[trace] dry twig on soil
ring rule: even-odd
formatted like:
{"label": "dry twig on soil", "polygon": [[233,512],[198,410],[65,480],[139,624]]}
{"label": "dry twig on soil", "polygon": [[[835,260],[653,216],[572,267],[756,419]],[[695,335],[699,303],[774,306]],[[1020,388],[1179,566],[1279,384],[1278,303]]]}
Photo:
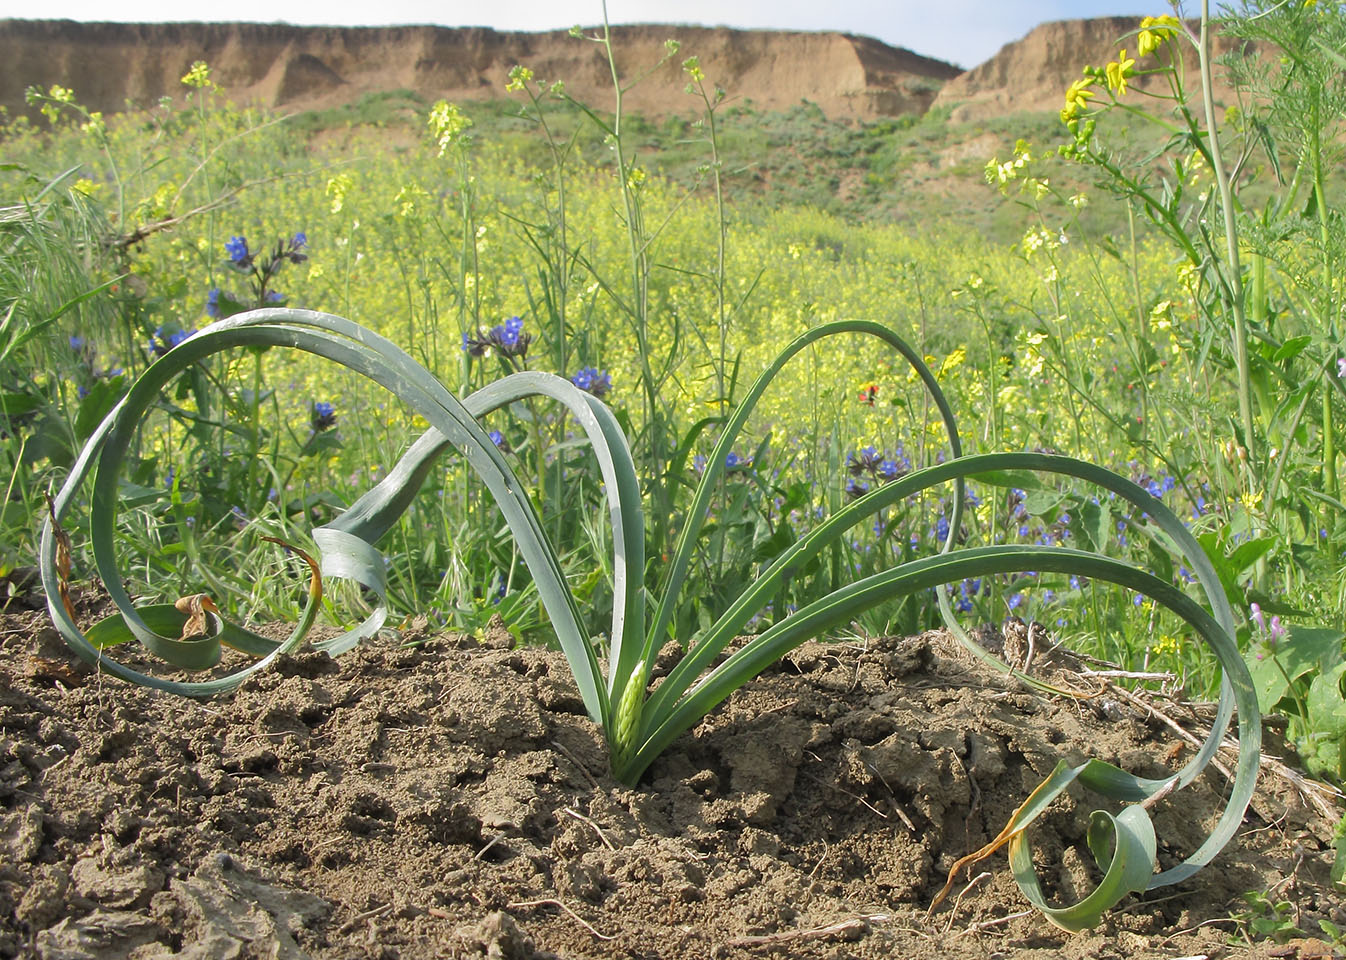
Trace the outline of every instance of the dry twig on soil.
{"label": "dry twig on soil", "polygon": [[795,930],[766,935],[740,937],[726,942],[726,947],[743,947],[772,946],[788,942],[817,940],[838,937],[853,939],[869,931],[871,922],[886,922],[892,918],[888,914],[871,914],[853,918],[823,927],[800,930]]}

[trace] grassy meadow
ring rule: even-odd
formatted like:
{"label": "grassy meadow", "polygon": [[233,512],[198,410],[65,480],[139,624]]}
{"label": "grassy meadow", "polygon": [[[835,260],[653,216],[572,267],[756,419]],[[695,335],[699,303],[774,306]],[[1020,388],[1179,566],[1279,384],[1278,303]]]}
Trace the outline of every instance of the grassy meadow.
{"label": "grassy meadow", "polygon": [[[491,104],[427,104],[410,92],[369,98],[348,108],[292,117],[233,103],[201,64],[172,101],[103,118],[79,106],[79,90],[33,90],[41,119],[11,121],[0,138],[0,396],[4,401],[0,569],[32,565],[45,496],[138,373],[214,318],[277,304],[339,314],[390,338],[460,397],[517,369],[557,373],[610,404],[631,444],[647,518],[647,584],[658,584],[725,417],[787,342],[829,320],[878,320],[917,348],[951,401],[967,453],[1038,451],[1077,456],[1137,481],[1184,519],[1220,574],[1250,664],[1276,664],[1286,683],[1265,683],[1267,702],[1294,717],[1303,752],[1317,773],[1341,776],[1341,629],[1346,612],[1346,526],[1339,486],[1343,413],[1341,150],[1343,13],[1325,1],[1226,24],[1284,51],[1297,70],[1246,71],[1245,103],[1208,122],[1199,93],[1174,82],[1169,100],[1128,94],[1126,77],[1197,56],[1170,24],[1150,24],[1145,57],[1083,73],[1060,115],[1018,115],[970,128],[939,114],[866,123],[831,122],[808,104],[786,114],[761,114],[721,93],[684,49],[693,118],[614,117],[611,104],[581,105],[523,68]],[[163,600],[204,591],[238,620],[293,619],[305,587],[270,536],[299,545],[385,475],[428,424],[376,385],[303,352],[270,347],[215,356],[178,375],[129,449],[117,518],[121,574],[134,596]],[[676,639],[691,644],[762,569],[802,535],[869,490],[952,455],[940,418],[909,363],[875,340],[819,341],[783,368],[729,456],[673,622]],[[529,642],[550,642],[549,624],[515,542],[484,487],[453,457],[443,460],[381,543],[394,618],[476,631],[496,615]],[[1191,691],[1216,693],[1213,659],[1176,618],[1143,595],[1065,574],[1029,572],[963,579],[945,589],[964,624],[1036,619],[1072,648],[1133,667],[1174,672]],[[565,414],[533,398],[489,415],[484,426],[525,483],[593,635],[614,603],[601,474]],[[1127,559],[1185,590],[1195,581],[1138,509],[1088,485],[1019,484],[969,482],[958,543],[1078,545]],[[953,484],[894,503],[831,546],[750,621],[762,630],[839,584],[941,549],[953,515]],[[850,630],[912,632],[941,623],[933,589],[872,607]],[[354,587],[328,595],[324,616],[335,624],[358,618],[365,600]],[[70,521],[77,581],[92,570],[77,519]],[[990,132],[1000,146],[971,162],[958,147]]]}

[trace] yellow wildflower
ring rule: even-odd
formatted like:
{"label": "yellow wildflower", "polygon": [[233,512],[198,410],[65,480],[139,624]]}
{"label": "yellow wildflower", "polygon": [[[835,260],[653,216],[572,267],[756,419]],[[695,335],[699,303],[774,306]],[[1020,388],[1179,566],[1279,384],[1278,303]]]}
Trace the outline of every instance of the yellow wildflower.
{"label": "yellow wildflower", "polygon": [[950,353],[943,361],[940,366],[939,375],[941,378],[950,373],[963,364],[967,356],[967,352],[965,347],[960,346]]}
{"label": "yellow wildflower", "polygon": [[1076,116],[1079,111],[1088,108],[1088,101],[1094,97],[1095,93],[1090,89],[1095,81],[1093,77],[1084,77],[1073,82],[1066,94],[1066,105],[1061,112],[1061,118],[1063,122],[1067,122]]}
{"label": "yellow wildflower", "polygon": [[1118,61],[1108,63],[1105,70],[1109,88],[1113,90],[1119,95],[1124,95],[1127,90],[1129,78],[1135,74],[1135,58],[1127,58],[1125,49],[1120,51]]}
{"label": "yellow wildflower", "polygon": [[443,156],[449,147],[466,141],[468,137],[466,132],[473,124],[471,118],[462,113],[458,106],[441,99],[432,108],[428,120],[428,124],[439,148],[439,156]]}
{"label": "yellow wildflower", "polygon": [[1178,638],[1165,634],[1160,637],[1154,648],[1155,654],[1162,656],[1177,654],[1181,648],[1181,644]]}
{"label": "yellow wildflower", "polygon": [[205,61],[198,60],[193,62],[187,74],[182,77],[180,82],[187,86],[198,89],[203,89],[212,85],[209,75],[209,68]]}
{"label": "yellow wildflower", "polygon": [[1181,26],[1180,22],[1176,17],[1169,15],[1163,15],[1158,17],[1147,17],[1142,20],[1140,32],[1138,36],[1138,56],[1144,57],[1153,53],[1164,43],[1175,35],[1177,28]]}
{"label": "yellow wildflower", "polygon": [[508,76],[508,82],[505,89],[509,92],[512,92],[524,90],[529,82],[533,79],[533,71],[526,67],[515,65],[510,70]]}
{"label": "yellow wildflower", "polygon": [[330,210],[332,214],[340,213],[344,206],[344,201],[347,194],[354,186],[354,178],[348,174],[342,173],[328,179],[326,187],[326,193],[331,202]]}

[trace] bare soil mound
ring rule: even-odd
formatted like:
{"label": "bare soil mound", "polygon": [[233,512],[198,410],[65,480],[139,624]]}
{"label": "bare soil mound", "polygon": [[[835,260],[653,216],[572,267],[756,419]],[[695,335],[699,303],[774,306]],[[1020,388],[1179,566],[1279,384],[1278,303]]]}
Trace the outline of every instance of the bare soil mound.
{"label": "bare soil mound", "polygon": [[[1182,761],[1183,741],[1144,712],[1117,701],[1052,701],[1024,692],[963,658],[942,634],[806,645],[734,696],[668,751],[634,790],[607,776],[604,749],[558,653],[510,647],[507,633],[487,640],[423,635],[415,646],[372,645],[335,660],[311,652],[289,657],[230,696],[199,703],[130,687],[72,661],[41,613],[0,615],[0,955],[46,958],[367,957],[1047,957],[1322,956],[1320,940],[1233,950],[1231,914],[1251,889],[1293,902],[1300,927],[1317,933],[1320,917],[1346,923],[1327,881],[1330,825],[1281,780],[1266,777],[1245,828],[1213,865],[1186,884],[1127,901],[1091,934],[1067,936],[1028,912],[1000,855],[973,871],[990,871],[930,918],[925,909],[954,859],[989,840],[1060,757],[1099,756],[1151,777]],[[1058,896],[1075,899],[1089,879],[1084,831],[1094,798],[1073,793],[1050,811],[1037,835],[1043,880]],[[1221,807],[1228,783],[1214,770],[1155,810],[1164,864],[1195,848]]]}

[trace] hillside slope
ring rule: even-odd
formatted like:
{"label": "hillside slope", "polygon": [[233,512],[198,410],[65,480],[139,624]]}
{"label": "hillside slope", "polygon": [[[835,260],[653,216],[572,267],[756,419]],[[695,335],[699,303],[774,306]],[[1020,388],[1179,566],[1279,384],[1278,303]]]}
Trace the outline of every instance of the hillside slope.
{"label": "hillside slope", "polygon": [[[508,72],[515,63],[531,67],[540,81],[563,79],[577,98],[600,105],[611,100],[611,77],[600,46],[560,31],[533,33],[425,26],[344,28],[234,23],[135,24],[0,20],[0,103],[13,115],[27,111],[22,94],[28,85],[63,84],[92,110],[120,111],[128,100],[143,105],[184,92],[179,80],[195,60],[207,61],[216,80],[234,99],[297,111],[352,102],[364,94],[406,89],[430,99],[473,100],[503,97]],[[621,68],[630,76],[658,62],[670,37],[682,43],[679,53],[628,94],[625,107],[649,115],[694,112],[681,63],[686,56],[698,55],[707,79],[759,109],[779,111],[809,100],[831,117],[874,118],[878,116],[925,113],[941,85],[961,73],[957,67],[867,38],[834,33],[753,31],[687,26],[640,25],[612,28]]]}
{"label": "hillside slope", "polygon": [[[1013,112],[1059,110],[1064,102],[1064,93],[1086,65],[1100,66],[1117,59],[1119,50],[1126,49],[1133,58],[1136,52],[1136,33],[1141,16],[1111,17],[1058,21],[1041,24],[1019,40],[1005,45],[995,56],[944,85],[935,99],[935,105],[952,108],[952,119],[961,122],[973,122]],[[1187,88],[1193,91],[1200,89],[1196,57],[1189,51],[1185,59]],[[1131,83],[1137,90],[1161,91],[1156,79],[1138,76]],[[1231,90],[1216,74],[1215,98],[1222,103],[1230,102]],[[1218,38],[1213,46],[1217,55],[1230,51],[1234,44]],[[1136,103],[1143,106],[1148,100],[1138,97]]]}

